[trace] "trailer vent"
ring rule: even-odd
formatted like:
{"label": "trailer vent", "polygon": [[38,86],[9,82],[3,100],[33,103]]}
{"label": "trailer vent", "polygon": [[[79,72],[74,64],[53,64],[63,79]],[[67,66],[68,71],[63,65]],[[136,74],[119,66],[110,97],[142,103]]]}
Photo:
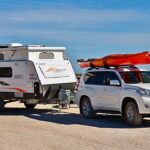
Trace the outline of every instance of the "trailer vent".
{"label": "trailer vent", "polygon": [[49,52],[41,52],[39,55],[39,59],[54,59],[54,54]]}

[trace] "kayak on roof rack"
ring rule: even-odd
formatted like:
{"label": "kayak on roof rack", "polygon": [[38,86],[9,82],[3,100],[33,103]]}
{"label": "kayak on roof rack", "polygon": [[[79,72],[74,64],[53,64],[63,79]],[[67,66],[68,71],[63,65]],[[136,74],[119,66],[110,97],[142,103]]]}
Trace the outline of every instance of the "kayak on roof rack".
{"label": "kayak on roof rack", "polygon": [[77,60],[77,61],[81,68],[94,67],[110,67],[125,66],[142,65],[146,64],[150,64],[150,53],[147,51],[144,52],[132,54],[114,54],[106,56],[102,58],[95,58],[86,60],[82,59]]}

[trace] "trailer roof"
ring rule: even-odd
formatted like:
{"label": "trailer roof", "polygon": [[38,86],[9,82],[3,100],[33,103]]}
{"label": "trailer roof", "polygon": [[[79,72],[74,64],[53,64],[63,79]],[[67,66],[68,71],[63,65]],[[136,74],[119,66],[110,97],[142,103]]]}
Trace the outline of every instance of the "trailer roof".
{"label": "trailer roof", "polygon": [[5,51],[9,50],[8,51],[14,50],[12,51],[17,50],[25,50],[25,49],[29,51],[42,51],[40,50],[49,51],[47,50],[56,51],[63,51],[67,49],[64,47],[49,47],[42,45],[28,45],[26,46],[19,43],[12,43],[10,44],[0,44],[0,51],[2,51],[7,50]]}
{"label": "trailer roof", "polygon": [[27,50],[29,49],[25,46],[17,47],[1,47],[0,45],[0,51],[10,51],[23,50]]}
{"label": "trailer roof", "polygon": [[46,50],[57,51],[63,51],[67,49],[64,47],[51,47],[37,46],[28,46],[28,50],[31,51],[39,51],[43,50],[48,51]]}

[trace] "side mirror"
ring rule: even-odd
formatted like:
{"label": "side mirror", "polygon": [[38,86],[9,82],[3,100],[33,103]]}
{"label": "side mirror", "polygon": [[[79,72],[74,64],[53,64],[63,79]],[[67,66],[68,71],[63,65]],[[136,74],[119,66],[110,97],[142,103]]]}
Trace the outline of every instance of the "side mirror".
{"label": "side mirror", "polygon": [[120,86],[120,82],[117,80],[110,80],[110,85],[115,86]]}

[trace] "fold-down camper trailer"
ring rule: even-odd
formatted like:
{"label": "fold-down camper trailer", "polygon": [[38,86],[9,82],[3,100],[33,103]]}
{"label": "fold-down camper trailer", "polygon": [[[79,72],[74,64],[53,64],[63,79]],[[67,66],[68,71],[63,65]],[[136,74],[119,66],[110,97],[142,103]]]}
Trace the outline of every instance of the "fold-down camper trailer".
{"label": "fold-down camper trailer", "polygon": [[64,54],[65,48],[63,47],[47,47],[38,45],[34,45],[24,46],[20,44],[14,44],[7,45],[0,45],[0,104],[1,110],[6,103],[16,101],[18,100],[24,103],[27,108],[34,108],[37,103],[48,103],[49,100],[53,100],[58,98],[59,93],[62,89],[66,90],[70,90],[70,92],[73,92],[75,87],[76,82],[76,78],[73,69],[69,60],[65,58]]}

